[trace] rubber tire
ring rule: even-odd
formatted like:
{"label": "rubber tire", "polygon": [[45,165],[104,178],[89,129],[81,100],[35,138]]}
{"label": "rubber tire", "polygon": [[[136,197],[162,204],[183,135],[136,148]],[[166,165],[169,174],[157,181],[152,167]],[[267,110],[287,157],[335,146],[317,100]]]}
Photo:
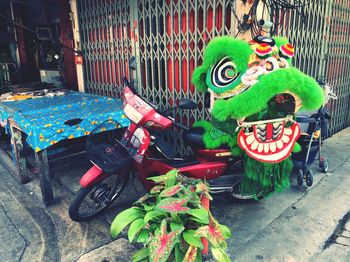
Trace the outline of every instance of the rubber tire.
{"label": "rubber tire", "polygon": [[313,185],[313,172],[311,170],[307,170],[305,178],[306,184],[309,188],[310,187]]}
{"label": "rubber tire", "polygon": [[[84,188],[80,188],[76,195],[74,200],[69,207],[69,215],[72,220],[76,222],[82,222],[87,221],[95,217],[103,212],[118,198],[125,188],[127,184],[128,180],[126,177],[122,182],[123,183],[121,188],[116,197],[107,205],[102,209],[95,213],[89,216],[84,216],[84,217],[79,214],[79,208],[81,204],[91,191],[94,187],[94,185]],[[102,184],[103,180],[99,182]]]}
{"label": "rubber tire", "polygon": [[329,169],[329,161],[327,159],[323,159],[320,163],[320,167],[323,173],[327,173]]}
{"label": "rubber tire", "polygon": [[302,169],[298,169],[297,174],[297,184],[300,186],[302,186],[304,181],[304,174]]}
{"label": "rubber tire", "polygon": [[264,195],[262,194],[258,194],[257,198],[255,198],[252,196],[249,198],[243,198],[245,199],[237,197],[234,195],[230,193],[229,194],[229,198],[230,196],[232,200],[237,203],[242,203],[242,204],[246,203],[250,203],[262,200],[264,197]]}

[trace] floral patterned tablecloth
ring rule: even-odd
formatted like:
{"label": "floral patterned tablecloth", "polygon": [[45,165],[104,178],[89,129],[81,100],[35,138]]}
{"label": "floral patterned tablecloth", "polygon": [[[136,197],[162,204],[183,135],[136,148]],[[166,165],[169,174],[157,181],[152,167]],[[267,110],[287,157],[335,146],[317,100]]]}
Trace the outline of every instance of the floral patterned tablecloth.
{"label": "floral patterned tablecloth", "polygon": [[[118,99],[89,94],[70,91],[66,95],[53,97],[44,97],[19,101],[3,102],[0,103],[0,125],[9,130],[8,119],[11,118],[17,123],[24,133],[28,134],[26,142],[37,152],[57,143],[62,140],[80,137],[87,135],[99,124],[107,120],[115,120],[123,126],[128,126],[129,121],[124,114],[123,109],[122,102]],[[68,125],[66,121],[79,118],[83,120],[79,124],[73,125]]]}

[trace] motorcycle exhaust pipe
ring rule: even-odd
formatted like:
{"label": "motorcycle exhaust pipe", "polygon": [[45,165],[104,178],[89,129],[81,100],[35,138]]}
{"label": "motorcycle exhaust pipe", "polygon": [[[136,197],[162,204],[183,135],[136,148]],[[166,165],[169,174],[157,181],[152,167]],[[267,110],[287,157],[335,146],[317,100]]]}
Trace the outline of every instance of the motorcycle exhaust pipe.
{"label": "motorcycle exhaust pipe", "polygon": [[233,191],[232,190],[232,186],[211,186],[210,188],[210,192],[214,194],[229,192]]}

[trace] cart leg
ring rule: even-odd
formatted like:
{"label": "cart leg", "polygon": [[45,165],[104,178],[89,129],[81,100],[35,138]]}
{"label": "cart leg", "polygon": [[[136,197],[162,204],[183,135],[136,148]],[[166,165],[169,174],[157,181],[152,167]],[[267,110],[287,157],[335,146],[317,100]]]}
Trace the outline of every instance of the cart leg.
{"label": "cart leg", "polygon": [[13,147],[13,151],[15,159],[14,158],[15,161],[17,172],[20,178],[21,184],[25,184],[31,181],[31,180],[28,174],[27,163],[24,151],[22,136],[22,132],[14,127],[12,125],[11,127],[11,142]]}
{"label": "cart leg", "polygon": [[47,206],[53,203],[54,201],[53,191],[50,177],[50,173],[48,159],[47,152],[45,148],[44,150],[43,150],[39,152],[35,152],[35,156],[36,164],[38,168],[39,174],[41,191],[44,204]]}

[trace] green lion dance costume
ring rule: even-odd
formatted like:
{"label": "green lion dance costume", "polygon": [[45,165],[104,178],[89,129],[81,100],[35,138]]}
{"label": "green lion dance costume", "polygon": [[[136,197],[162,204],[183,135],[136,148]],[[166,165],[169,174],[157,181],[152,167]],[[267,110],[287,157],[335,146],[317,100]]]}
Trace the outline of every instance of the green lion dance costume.
{"label": "green lion dance costume", "polygon": [[323,90],[314,79],[306,75],[297,69],[292,67],[290,60],[294,54],[294,47],[284,38],[277,38],[258,37],[249,43],[226,36],[213,39],[208,45],[204,53],[203,64],[194,70],[192,80],[196,88],[201,92],[208,92],[210,96],[210,108],[212,115],[211,121],[197,121],[194,126],[203,128],[205,132],[203,138],[205,146],[209,149],[217,148],[223,145],[228,145],[233,155],[243,157],[245,175],[241,185],[241,192],[257,195],[258,190],[266,195],[272,191],[280,191],[289,186],[289,176],[292,170],[291,151],[298,152],[301,148],[296,142],[300,134],[300,128],[294,120],[296,112],[301,109],[308,110],[314,110],[319,108],[324,100]]}

